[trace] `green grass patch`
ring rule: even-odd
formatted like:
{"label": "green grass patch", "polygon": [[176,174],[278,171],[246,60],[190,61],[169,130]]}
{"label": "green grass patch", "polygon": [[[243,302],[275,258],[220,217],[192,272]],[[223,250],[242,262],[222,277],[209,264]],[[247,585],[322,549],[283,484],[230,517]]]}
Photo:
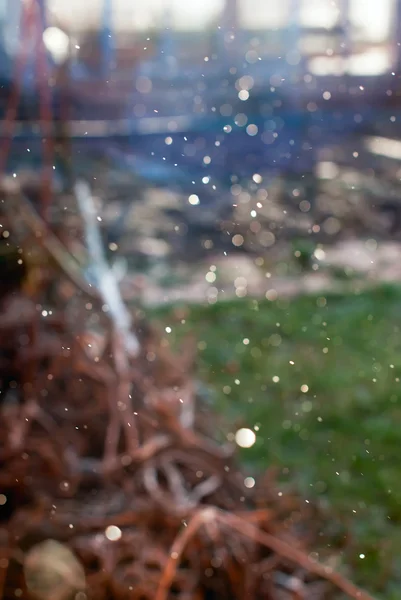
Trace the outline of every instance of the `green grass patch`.
{"label": "green grass patch", "polygon": [[348,551],[343,561],[352,566],[352,575],[358,582],[387,600],[400,599],[401,593],[401,450],[401,288],[382,287],[354,295],[330,295],[322,297],[301,297],[290,300],[265,301],[241,300],[207,306],[192,306],[184,323],[173,322],[170,309],[164,309],[157,315],[174,330],[170,335],[179,337],[189,331],[195,332],[199,343],[199,378],[211,388],[217,410],[222,411],[233,428],[244,426],[256,429],[257,441],[251,449],[242,451],[245,468],[251,472],[278,464],[284,478],[295,484],[305,499],[318,500],[327,505],[336,520],[349,532]]}

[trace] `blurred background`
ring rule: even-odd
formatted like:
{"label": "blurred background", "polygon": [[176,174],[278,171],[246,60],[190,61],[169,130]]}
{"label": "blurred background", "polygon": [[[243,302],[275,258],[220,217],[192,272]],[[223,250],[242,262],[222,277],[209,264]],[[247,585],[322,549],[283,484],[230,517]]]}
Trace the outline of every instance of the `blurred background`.
{"label": "blurred background", "polygon": [[[126,259],[135,263],[141,258],[150,266],[164,271],[172,258],[176,275],[189,257],[194,259],[237,250],[283,257],[298,237],[304,246],[346,240],[348,245],[337,247],[335,262],[343,262],[351,242],[363,235],[387,241],[399,235],[401,216],[397,199],[401,150],[398,140],[399,65],[400,59],[399,6],[397,0],[318,0],[226,0],[201,1],[153,0],[140,2],[91,0],[84,7],[76,1],[41,0],[40,25],[21,22],[21,1],[1,1],[1,109],[5,115],[16,76],[21,82],[12,150],[8,170],[32,169],[41,160],[40,101],[50,75],[51,99],[56,122],[67,123],[75,158],[73,167],[84,175],[97,165],[101,195],[109,185],[107,206],[108,241],[118,243]],[[47,51],[45,62],[37,69],[34,45],[43,42]],[[370,265],[369,248],[358,246],[359,262]],[[18,61],[21,39],[28,57],[22,68]],[[62,173],[57,166],[54,176],[61,185]],[[386,268],[379,277],[392,277]]]}
{"label": "blurred background", "polygon": [[[36,22],[23,17],[20,0],[0,0],[0,158],[10,139],[10,114],[15,115],[11,149],[3,166],[27,188],[43,164],[44,141],[53,135],[72,159],[67,164],[62,150],[51,168],[52,185],[62,199],[68,197],[71,174],[88,179],[102,208],[102,234],[126,299],[147,306],[177,341],[188,329],[198,334],[199,372],[209,398],[233,423],[251,429],[255,434],[243,457],[251,470],[278,464],[282,479],[294,482],[303,495],[331,510],[337,524],[332,534],[343,541],[337,555],[351,565],[355,579],[387,600],[398,599],[401,580],[401,489],[398,452],[401,418],[401,260],[401,0],[46,0],[41,0]],[[47,218],[61,227],[65,205],[60,199]],[[38,66],[38,46],[47,50]]]}

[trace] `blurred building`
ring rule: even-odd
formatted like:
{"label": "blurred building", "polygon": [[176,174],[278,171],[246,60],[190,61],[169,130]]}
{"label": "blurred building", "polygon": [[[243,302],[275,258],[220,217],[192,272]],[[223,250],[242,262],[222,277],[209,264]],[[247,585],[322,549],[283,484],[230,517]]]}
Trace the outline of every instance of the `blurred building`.
{"label": "blurred building", "polygon": [[[186,45],[182,55],[194,54],[197,47],[200,53],[207,49],[204,42],[219,45],[211,34],[218,29],[229,50],[243,52],[249,44],[263,56],[277,56],[289,50],[294,50],[307,57],[309,70],[316,75],[346,73],[379,74],[398,61],[398,54],[393,42],[400,37],[400,0],[270,0],[266,2],[258,0],[149,0],[88,0],[84,3],[80,0],[47,0],[49,20],[64,26],[75,36],[80,37],[84,31],[102,30],[105,34],[103,42],[115,38],[116,49],[134,47],[137,42],[150,41],[149,45],[168,28],[178,40],[176,52],[181,50],[180,38],[186,44],[185,32],[190,33],[193,44]],[[7,53],[13,54],[18,46],[21,0],[0,0],[0,15],[1,43]],[[235,35],[236,43],[226,43]],[[285,35],[291,29],[291,36]]]}
{"label": "blurred building", "polygon": [[[72,78],[84,103],[95,96],[98,101],[120,106],[115,115],[127,114],[122,105],[150,105],[163,96],[165,83],[174,88],[177,98],[195,97],[196,105],[191,110],[207,110],[205,95],[216,89],[216,82],[227,83],[231,89],[230,78],[239,79],[241,74],[250,78],[253,95],[283,89],[295,99],[301,97],[304,84],[308,96],[327,90],[333,95],[349,88],[344,79],[367,78],[361,82],[370,91],[381,88],[391,89],[397,84],[391,73],[396,72],[400,62],[401,51],[397,41],[401,39],[400,22],[401,0],[243,0],[87,0],[46,0],[50,33],[45,37],[50,49],[61,39],[57,32],[60,27],[66,30],[70,39]],[[0,51],[12,58],[20,41],[19,25],[21,0],[0,0]],[[1,60],[3,74],[8,61]],[[136,116],[145,114],[141,108]],[[243,90],[243,98],[250,89]]]}

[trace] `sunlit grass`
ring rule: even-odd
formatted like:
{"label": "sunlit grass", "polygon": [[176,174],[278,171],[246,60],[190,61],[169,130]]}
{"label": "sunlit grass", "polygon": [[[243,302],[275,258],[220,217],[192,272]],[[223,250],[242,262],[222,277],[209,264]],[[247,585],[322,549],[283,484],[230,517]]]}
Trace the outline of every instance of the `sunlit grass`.
{"label": "sunlit grass", "polygon": [[349,533],[348,552],[344,560],[352,566],[354,578],[387,600],[399,598],[398,592],[401,581],[401,476],[399,443],[401,439],[401,288],[383,288],[350,296],[303,297],[275,302],[245,300],[202,307],[192,307],[183,324],[172,320],[170,311],[162,312],[162,319],[170,322],[172,335],[194,330],[199,343],[199,377],[211,387],[216,405],[235,429],[241,426],[256,428],[256,443],[242,454],[246,469],[253,472],[274,465],[280,466],[286,479],[294,483],[305,498],[318,499],[328,505],[335,519],[345,525]]}

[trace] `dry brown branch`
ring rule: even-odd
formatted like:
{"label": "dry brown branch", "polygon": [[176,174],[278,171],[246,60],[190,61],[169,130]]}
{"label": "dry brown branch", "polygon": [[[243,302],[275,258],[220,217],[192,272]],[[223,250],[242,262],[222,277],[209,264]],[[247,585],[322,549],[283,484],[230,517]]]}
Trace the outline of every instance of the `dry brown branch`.
{"label": "dry brown branch", "polygon": [[[136,357],[129,354],[124,336],[114,318],[98,312],[95,303],[88,308],[83,288],[62,258],[49,267],[49,277],[41,279],[32,298],[15,289],[0,298],[0,493],[6,497],[6,514],[0,529],[0,597],[14,598],[16,589],[23,600],[33,598],[27,585],[36,586],[35,578],[26,581],[23,568],[32,549],[49,539],[67,547],[85,572],[87,599],[92,600],[255,600],[332,600],[337,587],[354,600],[372,600],[371,596],[357,588],[344,577],[309,557],[311,539],[289,524],[302,521],[310,533],[315,531],[308,521],[310,516],[297,502],[285,496],[277,501],[273,476],[267,476],[261,489],[248,490],[233,457],[234,447],[221,445],[214,439],[213,419],[202,418],[206,411],[197,398],[191,368],[165,348],[154,328],[134,322],[131,334],[139,343]],[[67,280],[75,285],[74,311],[51,286],[57,281],[61,287]],[[58,581],[42,600],[70,590],[72,581]],[[48,248],[43,222],[38,222],[40,246]],[[45,556],[39,568],[45,574],[51,567],[52,559]],[[27,237],[18,242],[27,251]],[[68,580],[70,571],[62,571]]]}

